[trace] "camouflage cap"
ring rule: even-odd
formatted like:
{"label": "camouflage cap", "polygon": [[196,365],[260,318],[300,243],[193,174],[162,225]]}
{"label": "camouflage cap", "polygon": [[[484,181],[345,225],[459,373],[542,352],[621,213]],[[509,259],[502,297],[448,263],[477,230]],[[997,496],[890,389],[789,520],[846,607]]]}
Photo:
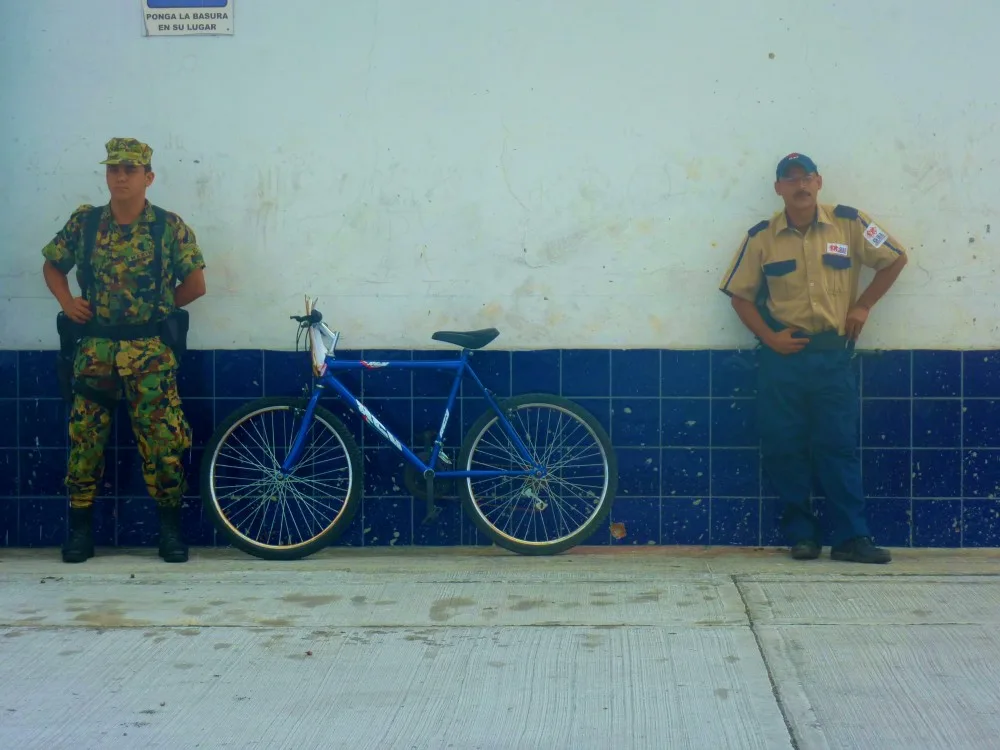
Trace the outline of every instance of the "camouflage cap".
{"label": "camouflage cap", "polygon": [[112,138],[106,144],[108,158],[100,163],[109,165],[126,164],[146,166],[151,164],[152,147],[133,138]]}

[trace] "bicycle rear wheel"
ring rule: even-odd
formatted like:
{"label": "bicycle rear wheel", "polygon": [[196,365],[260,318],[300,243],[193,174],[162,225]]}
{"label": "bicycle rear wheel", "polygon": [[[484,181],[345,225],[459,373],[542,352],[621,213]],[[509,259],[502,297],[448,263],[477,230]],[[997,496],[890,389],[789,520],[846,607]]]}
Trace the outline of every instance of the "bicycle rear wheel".
{"label": "bicycle rear wheel", "polygon": [[[617,460],[609,437],[593,415],[571,400],[548,394],[527,394],[500,403],[501,410],[534,459],[546,469],[545,477],[473,477],[460,480],[463,505],[476,526],[503,548],[525,555],[547,555],[560,553],[590,538],[600,527],[610,513],[618,483]],[[522,471],[528,469],[494,412],[488,411],[469,429],[459,459],[459,471]]]}
{"label": "bicycle rear wheel", "polygon": [[302,399],[271,397],[255,400],[232,414],[218,427],[209,442],[202,465],[201,492],[204,506],[220,533],[237,548],[257,557],[270,560],[290,560],[306,557],[334,541],[349,525],[360,503],[362,472],[360,452],[349,430],[330,411],[317,407],[307,431],[300,459],[290,474],[284,475],[280,469],[302,423],[306,403]]}

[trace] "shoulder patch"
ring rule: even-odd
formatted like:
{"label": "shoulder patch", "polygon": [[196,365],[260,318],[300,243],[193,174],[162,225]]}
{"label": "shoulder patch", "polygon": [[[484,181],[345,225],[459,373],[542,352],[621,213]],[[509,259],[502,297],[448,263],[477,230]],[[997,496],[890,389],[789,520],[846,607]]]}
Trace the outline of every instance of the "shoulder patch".
{"label": "shoulder patch", "polygon": [[769,220],[763,220],[749,229],[748,232],[748,236],[752,238],[758,234],[769,226]]}
{"label": "shoulder patch", "polygon": [[838,204],[834,210],[834,215],[837,217],[852,220],[857,219],[859,215],[858,209],[849,206]]}

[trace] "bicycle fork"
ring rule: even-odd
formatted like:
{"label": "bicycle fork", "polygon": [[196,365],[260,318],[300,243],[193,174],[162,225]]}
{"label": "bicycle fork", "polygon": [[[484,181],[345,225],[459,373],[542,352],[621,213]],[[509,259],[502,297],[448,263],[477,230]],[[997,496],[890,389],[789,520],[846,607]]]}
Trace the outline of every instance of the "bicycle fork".
{"label": "bicycle fork", "polygon": [[321,396],[321,388],[315,388],[305,409],[302,413],[302,421],[295,433],[293,442],[286,456],[280,465],[280,470],[283,475],[290,475],[302,454],[308,430],[312,422],[317,404]]}

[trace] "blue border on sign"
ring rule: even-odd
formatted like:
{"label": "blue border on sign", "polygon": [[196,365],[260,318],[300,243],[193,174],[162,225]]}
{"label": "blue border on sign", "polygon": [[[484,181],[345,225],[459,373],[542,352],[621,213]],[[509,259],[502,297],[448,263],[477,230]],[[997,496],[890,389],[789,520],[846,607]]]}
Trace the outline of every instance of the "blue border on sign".
{"label": "blue border on sign", "polygon": [[228,0],[147,0],[147,4],[149,8],[154,9],[204,8],[213,8],[226,7]]}

